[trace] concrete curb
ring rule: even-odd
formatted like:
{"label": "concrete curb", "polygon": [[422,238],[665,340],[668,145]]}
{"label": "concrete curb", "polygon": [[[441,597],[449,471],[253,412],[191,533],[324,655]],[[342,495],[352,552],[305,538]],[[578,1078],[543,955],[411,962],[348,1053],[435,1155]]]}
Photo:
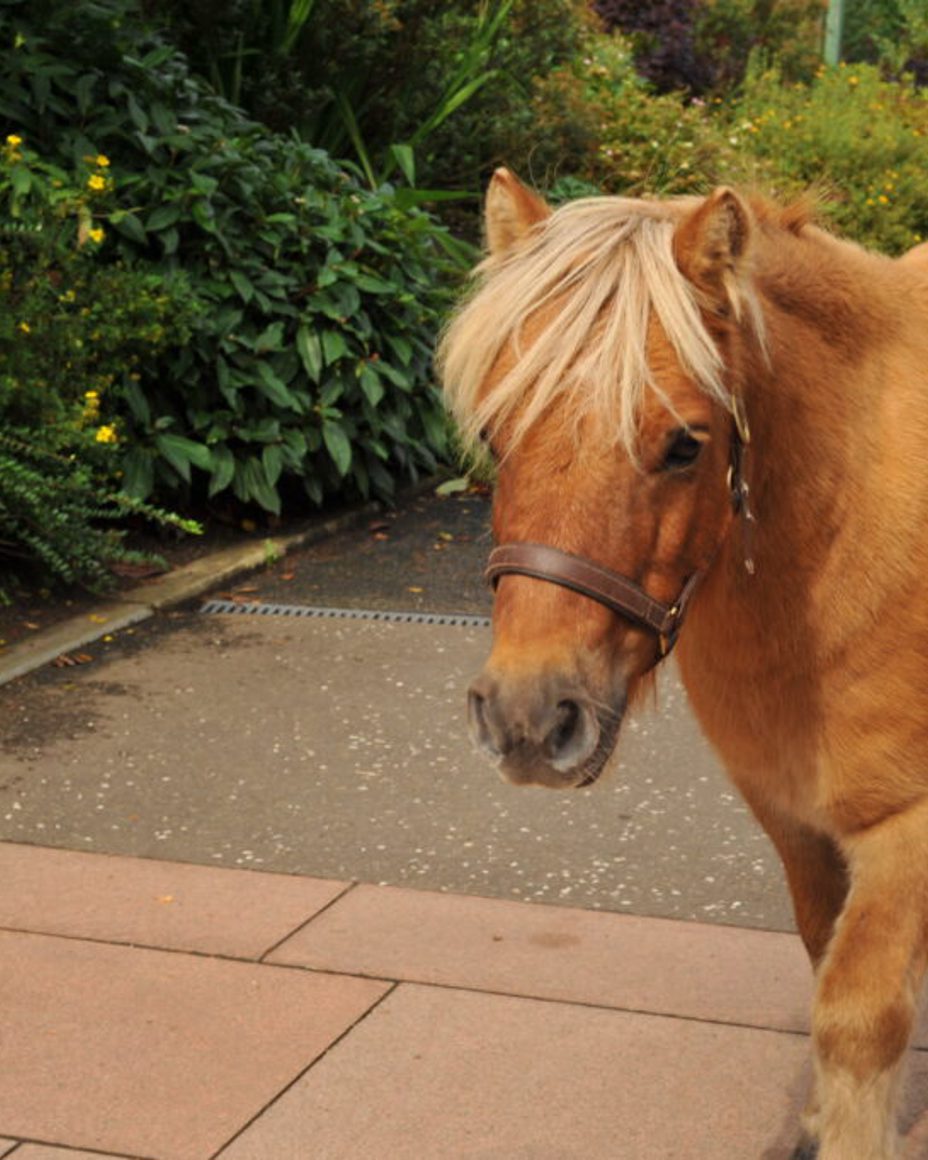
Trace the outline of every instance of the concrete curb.
{"label": "concrete curb", "polygon": [[[142,584],[86,613],[61,622],[10,648],[0,659],[0,687],[51,662],[62,654],[84,647],[106,635],[133,625],[194,598],[212,588],[255,570],[291,552],[352,528],[385,509],[380,503],[372,502],[360,508],[321,522],[291,535],[265,537],[260,541],[221,550],[154,580]],[[405,491],[398,501],[415,498],[441,481],[438,476]]]}

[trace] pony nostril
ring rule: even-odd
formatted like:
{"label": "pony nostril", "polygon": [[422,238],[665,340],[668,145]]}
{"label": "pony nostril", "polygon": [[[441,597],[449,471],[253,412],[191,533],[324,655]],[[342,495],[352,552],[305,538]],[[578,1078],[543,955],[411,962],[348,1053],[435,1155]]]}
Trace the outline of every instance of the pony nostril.
{"label": "pony nostril", "polygon": [[582,715],[580,706],[576,702],[569,700],[563,700],[558,703],[555,713],[555,723],[546,736],[543,745],[544,750],[547,756],[553,759],[559,757],[575,738],[582,723]]}
{"label": "pony nostril", "polygon": [[468,693],[468,715],[474,739],[479,746],[496,756],[500,754],[499,746],[494,740],[487,716],[487,705],[485,696],[471,688]]}
{"label": "pony nostril", "polygon": [[546,765],[560,772],[566,772],[586,761],[598,744],[600,729],[596,715],[584,701],[568,697],[558,700],[538,696],[516,684],[506,685],[484,676],[477,678],[468,691],[468,718],[471,735],[476,745],[495,761],[513,762],[526,769]]}

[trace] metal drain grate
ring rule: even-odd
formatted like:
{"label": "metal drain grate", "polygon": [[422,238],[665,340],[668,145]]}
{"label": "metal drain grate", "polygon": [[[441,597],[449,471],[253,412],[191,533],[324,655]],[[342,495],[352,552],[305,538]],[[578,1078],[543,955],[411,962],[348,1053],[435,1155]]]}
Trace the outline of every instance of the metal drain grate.
{"label": "metal drain grate", "polygon": [[408,623],[460,627],[490,627],[490,618],[464,614],[419,613],[415,612],[336,608],[252,602],[242,603],[223,600],[210,600],[202,605],[200,612],[204,614],[221,614],[376,621],[395,623]]}

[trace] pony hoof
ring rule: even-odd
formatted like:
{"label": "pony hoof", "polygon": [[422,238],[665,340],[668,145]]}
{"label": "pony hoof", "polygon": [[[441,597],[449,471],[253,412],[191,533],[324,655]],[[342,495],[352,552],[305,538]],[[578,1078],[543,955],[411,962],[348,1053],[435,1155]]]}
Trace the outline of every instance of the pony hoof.
{"label": "pony hoof", "polygon": [[791,1155],[790,1160],[816,1160],[819,1151],[817,1142],[805,1142],[798,1145]]}

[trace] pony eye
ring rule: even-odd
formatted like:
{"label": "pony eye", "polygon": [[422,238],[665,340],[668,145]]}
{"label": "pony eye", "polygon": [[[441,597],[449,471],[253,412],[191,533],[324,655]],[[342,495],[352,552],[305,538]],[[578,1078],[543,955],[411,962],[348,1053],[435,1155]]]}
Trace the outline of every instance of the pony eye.
{"label": "pony eye", "polygon": [[663,460],[660,466],[660,471],[667,471],[682,470],[694,464],[702,451],[703,441],[696,437],[688,429],[682,428],[673,433]]}

